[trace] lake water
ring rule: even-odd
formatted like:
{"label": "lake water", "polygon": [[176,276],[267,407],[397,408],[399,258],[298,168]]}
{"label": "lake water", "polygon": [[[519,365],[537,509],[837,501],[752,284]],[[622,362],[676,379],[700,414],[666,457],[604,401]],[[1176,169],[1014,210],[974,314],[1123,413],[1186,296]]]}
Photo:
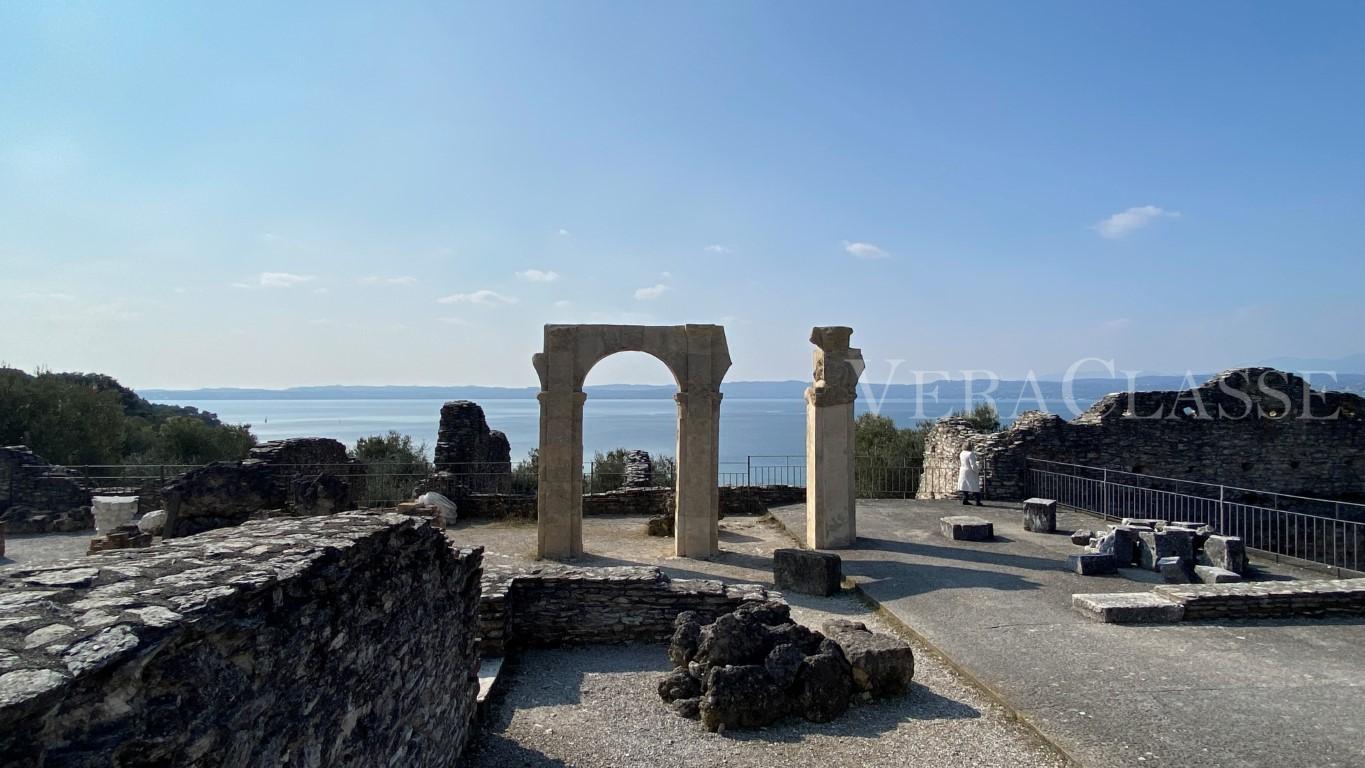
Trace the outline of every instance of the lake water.
{"label": "lake water", "polygon": [[[427,399],[207,400],[164,400],[156,402],[191,406],[215,413],[226,423],[247,423],[260,441],[309,436],[330,437],[352,446],[358,438],[396,430],[434,449],[442,400]],[[806,407],[803,399],[729,398],[722,400],[720,432],[721,460],[743,462],[746,456],[804,456]],[[673,400],[588,398],[584,416],[584,453],[589,459],[594,452],[623,447],[670,455],[676,453],[676,405]],[[538,445],[539,402],[529,399],[490,399],[480,402],[491,428],[503,431],[510,441],[514,463]],[[887,399],[879,410],[904,428],[917,423],[915,401]],[[947,414],[962,404],[950,402],[925,402],[924,414],[933,419]],[[868,410],[865,400],[855,401],[858,414]]]}

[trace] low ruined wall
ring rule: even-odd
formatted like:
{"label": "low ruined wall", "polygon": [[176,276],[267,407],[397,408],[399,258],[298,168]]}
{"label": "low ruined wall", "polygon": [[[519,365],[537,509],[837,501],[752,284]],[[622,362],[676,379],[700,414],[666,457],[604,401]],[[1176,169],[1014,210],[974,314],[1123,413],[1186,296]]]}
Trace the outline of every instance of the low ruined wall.
{"label": "low ruined wall", "polygon": [[[583,512],[585,516],[620,515],[646,515],[651,516],[672,515],[674,511],[673,488],[663,487],[646,488],[634,488],[583,495]],[[805,502],[805,488],[778,485],[723,487],[719,489],[719,517],[738,515],[761,515],[771,507]],[[452,497],[457,504],[459,519],[510,519],[535,520],[537,515],[536,496],[532,494],[464,493]],[[425,487],[418,486],[419,496]]]}
{"label": "low ruined wall", "polygon": [[263,521],[162,543],[149,549],[116,551],[40,568],[14,569],[0,579],[0,760],[3,766],[78,765],[218,765],[443,766],[455,764],[468,738],[477,687],[476,627],[482,550],[453,550],[443,535],[415,517],[346,513],[334,516]]}
{"label": "low ruined wall", "polygon": [[352,500],[364,496],[365,466],[348,458],[345,447],[338,441],[326,438],[295,438],[265,443],[250,450],[249,458],[240,462],[215,462],[185,473],[166,484],[162,494],[168,515],[166,537],[186,536],[217,528],[238,525],[247,520],[258,518],[268,511],[274,516],[324,514],[353,507]]}
{"label": "low ruined wall", "polygon": [[717,581],[671,579],[655,567],[635,566],[584,568],[552,565],[520,569],[489,569],[484,578],[480,617],[481,644],[485,655],[503,655],[509,647],[541,647],[628,642],[665,642],[672,635],[674,618],[682,611],[697,611],[708,622],[746,602],[781,598],[760,585],[727,585]]}
{"label": "low ruined wall", "polygon": [[1349,393],[1312,391],[1300,377],[1268,369],[1240,369],[1223,372],[1194,390],[1163,392],[1116,393],[1106,396],[1070,423],[1053,414],[1025,413],[1006,430],[989,434],[976,431],[960,417],[941,420],[926,437],[925,472],[918,498],[946,498],[955,495],[959,452],[969,440],[974,443],[982,474],[984,495],[988,498],[1019,499],[1029,494],[1028,458],[1043,459],[1172,478],[1294,494],[1345,499],[1365,498],[1365,398]]}
{"label": "low ruined wall", "polygon": [[23,446],[0,447],[0,520],[6,523],[9,534],[64,532],[94,529],[93,518],[90,510],[91,494],[77,474],[62,467],[52,465]]}

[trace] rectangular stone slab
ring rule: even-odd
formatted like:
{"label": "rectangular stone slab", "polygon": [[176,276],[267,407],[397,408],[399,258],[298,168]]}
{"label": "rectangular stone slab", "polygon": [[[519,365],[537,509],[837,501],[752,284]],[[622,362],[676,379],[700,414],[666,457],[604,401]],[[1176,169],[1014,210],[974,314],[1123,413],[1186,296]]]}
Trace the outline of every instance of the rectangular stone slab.
{"label": "rectangular stone slab", "polygon": [[948,516],[940,519],[942,536],[953,540],[968,541],[991,541],[994,537],[992,523],[981,518],[970,516]]}
{"label": "rectangular stone slab", "polygon": [[1088,617],[1104,623],[1132,624],[1137,623],[1172,623],[1181,621],[1184,614],[1184,605],[1150,592],[1073,594],[1072,607]]}
{"label": "rectangular stone slab", "polygon": [[827,597],[840,591],[842,579],[840,556],[829,553],[787,548],[774,550],[774,584],[780,590]]}
{"label": "rectangular stone slab", "polygon": [[1111,575],[1117,573],[1118,562],[1114,556],[1110,554],[1088,553],[1069,556],[1067,560],[1067,569],[1083,576]]}
{"label": "rectangular stone slab", "polygon": [[1203,584],[1235,583],[1242,581],[1242,576],[1232,571],[1220,567],[1205,565],[1196,565],[1194,569],[1196,581]]}

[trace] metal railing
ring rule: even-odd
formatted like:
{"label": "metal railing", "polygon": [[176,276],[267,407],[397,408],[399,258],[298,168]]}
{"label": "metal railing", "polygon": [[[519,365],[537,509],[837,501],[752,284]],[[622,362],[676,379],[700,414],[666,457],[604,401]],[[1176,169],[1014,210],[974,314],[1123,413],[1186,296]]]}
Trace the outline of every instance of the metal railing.
{"label": "metal railing", "polygon": [[1339,576],[1348,571],[1359,574],[1365,566],[1365,505],[1355,503],[1134,473],[1113,469],[1034,459],[1028,459],[1030,494],[1057,500],[1059,504],[1108,519],[1143,518],[1208,525],[1221,534],[1241,537],[1247,548],[1278,559],[1335,570]]}
{"label": "metal railing", "polygon": [[[434,470],[410,463],[384,463],[355,462],[342,464],[270,464],[273,482],[287,498],[293,479],[325,473],[346,477],[353,504],[364,507],[384,507],[409,499],[418,485],[439,491],[515,494],[535,494],[538,481],[533,467],[524,464],[511,466],[482,463],[443,465]],[[161,489],[169,482],[202,465],[149,464],[145,465],[92,465],[63,467],[89,489],[115,486],[133,488],[160,501]],[[755,455],[719,462],[718,484],[722,486],[781,486],[806,487],[806,456],[794,455]],[[859,498],[915,498],[924,474],[924,468],[871,457],[858,457],[855,461],[856,492]],[[599,493],[623,488],[626,474],[617,466],[599,467],[596,462],[584,462],[584,493]],[[660,485],[673,485],[672,474],[656,475]],[[445,476],[433,474],[437,470],[449,473]]]}

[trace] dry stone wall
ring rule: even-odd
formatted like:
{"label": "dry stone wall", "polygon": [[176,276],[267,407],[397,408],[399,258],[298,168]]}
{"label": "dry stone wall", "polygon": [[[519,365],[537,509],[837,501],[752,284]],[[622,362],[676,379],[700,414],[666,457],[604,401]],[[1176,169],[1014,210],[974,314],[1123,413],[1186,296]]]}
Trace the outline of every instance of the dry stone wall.
{"label": "dry stone wall", "polygon": [[435,468],[461,477],[464,485],[474,491],[497,490],[511,472],[510,457],[510,443],[503,432],[489,428],[482,408],[474,402],[461,400],[448,402],[442,406],[435,455]]}
{"label": "dry stone wall", "polygon": [[490,568],[484,577],[480,621],[481,643],[485,655],[503,655],[509,647],[542,647],[627,642],[665,642],[672,636],[674,620],[681,611],[694,611],[708,622],[748,602],[778,600],[781,596],[755,584],[725,584],[719,581],[671,579],[656,567],[636,566],[588,568],[550,565],[525,568]]}
{"label": "dry stone wall", "polygon": [[959,452],[972,441],[982,469],[984,495],[989,498],[1022,499],[1028,495],[1028,458],[1043,459],[1194,481],[1348,500],[1365,498],[1365,398],[1350,393],[1313,391],[1299,376],[1265,368],[1227,370],[1195,389],[1163,392],[1116,393],[1106,396],[1073,421],[1038,412],[1025,413],[1003,432],[981,433],[960,417],[941,420],[927,436],[925,452],[925,473],[918,498],[947,498],[955,495]]}
{"label": "dry stone wall", "polygon": [[0,522],[6,523],[9,534],[64,532],[93,529],[93,518],[90,511],[91,493],[76,472],[52,465],[23,446],[0,447]]}
{"label": "dry stone wall", "polygon": [[248,459],[240,462],[216,462],[183,474],[163,487],[163,495],[168,515],[165,536],[170,537],[190,535],[220,527],[237,525],[271,511],[281,514],[306,515],[325,514],[344,509],[363,494],[364,466],[348,458],[344,444],[328,438],[297,438],[270,442],[252,449]]}
{"label": "dry stone wall", "polygon": [[328,517],[275,519],[168,541],[149,549],[115,551],[55,565],[10,571],[0,583],[0,766],[15,767],[66,765],[331,766],[448,766],[456,763],[469,734],[477,690],[476,634],[482,551],[452,549],[444,535],[416,517],[352,512]]}

